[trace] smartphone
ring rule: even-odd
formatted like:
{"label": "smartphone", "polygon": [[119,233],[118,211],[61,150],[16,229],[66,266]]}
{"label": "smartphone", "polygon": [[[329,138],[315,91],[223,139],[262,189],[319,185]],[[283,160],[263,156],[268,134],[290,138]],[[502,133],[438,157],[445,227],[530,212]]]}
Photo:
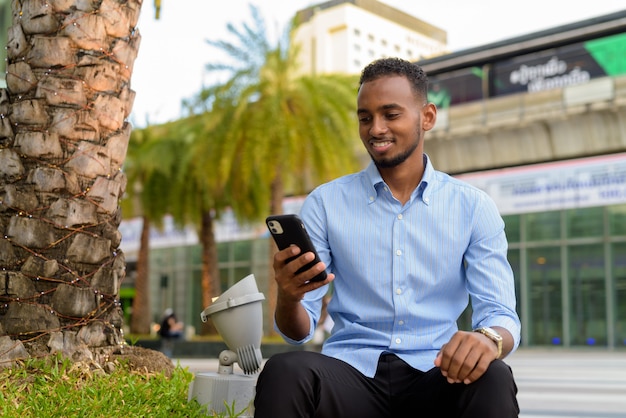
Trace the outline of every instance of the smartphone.
{"label": "smartphone", "polygon": [[[314,260],[302,267],[297,272],[299,273],[307,270],[321,261],[313,245],[303,222],[296,214],[286,214],[284,215],[273,215],[266,218],[266,224],[278,248],[282,250],[292,245],[298,246],[301,250],[300,256],[306,252],[313,252],[315,256]],[[310,281],[322,281],[326,279],[327,275],[326,271],[321,272]],[[289,262],[298,256],[286,260]]]}

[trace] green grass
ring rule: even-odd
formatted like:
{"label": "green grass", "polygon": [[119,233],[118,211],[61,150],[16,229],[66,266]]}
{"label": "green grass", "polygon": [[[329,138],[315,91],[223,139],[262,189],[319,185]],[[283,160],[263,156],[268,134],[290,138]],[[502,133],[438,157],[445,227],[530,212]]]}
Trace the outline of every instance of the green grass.
{"label": "green grass", "polygon": [[189,385],[194,377],[193,373],[178,366],[169,378],[161,373],[153,373],[130,371],[122,364],[118,364],[113,372],[107,374],[102,370],[94,370],[86,365],[56,358],[27,360],[19,366],[0,370],[0,416],[25,418],[29,417],[44,418],[79,417],[83,418],[108,416],[129,418],[134,417],[200,417],[233,418],[239,415],[229,407],[226,414],[206,414],[206,407],[193,400],[187,401]]}

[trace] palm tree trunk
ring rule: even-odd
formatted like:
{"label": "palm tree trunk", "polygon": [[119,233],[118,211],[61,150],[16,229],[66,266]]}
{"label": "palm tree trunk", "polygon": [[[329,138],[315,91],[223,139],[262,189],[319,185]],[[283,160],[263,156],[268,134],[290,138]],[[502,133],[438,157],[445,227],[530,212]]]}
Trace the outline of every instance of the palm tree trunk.
{"label": "palm tree trunk", "polygon": [[[20,340],[31,340],[26,348],[47,346],[75,359],[89,357],[89,348],[109,346],[121,343],[122,315],[118,296],[125,269],[125,259],[119,248],[121,238],[118,229],[121,218],[118,202],[126,186],[121,168],[125,158],[131,127],[126,121],[131,111],[134,93],[130,88],[130,79],[140,40],[136,26],[142,4],[141,0],[88,2],[78,1],[51,2],[32,0],[12,1],[13,24],[8,31],[7,90],[0,93],[0,129],[4,138],[0,154],[0,229],[0,256],[4,272],[0,285],[4,315],[0,315],[0,326],[9,337],[16,341],[14,350],[0,354],[4,360],[23,357]],[[40,339],[44,344],[32,344],[33,339]]]}
{"label": "palm tree trunk", "polygon": [[133,300],[131,321],[130,328],[131,333],[138,334],[149,334],[151,321],[150,310],[149,285],[149,263],[150,221],[146,216],[142,216],[142,227],[140,239],[140,245],[137,258],[136,276],[135,283],[135,295]]}
{"label": "palm tree trunk", "polygon": [[[202,246],[202,266],[201,279],[202,299],[203,307],[208,307],[212,302],[213,297],[219,293],[220,287],[217,247],[215,239],[213,217],[210,211],[206,210],[202,212],[200,238]],[[217,334],[217,331],[212,322],[208,321],[204,326],[201,333]]]}
{"label": "palm tree trunk", "polygon": [[[275,335],[276,333],[273,326],[275,313],[277,302],[277,287],[273,267],[273,259],[274,255],[278,250],[274,241],[270,238],[269,253],[268,298],[268,318],[270,326],[267,328],[270,335]],[[271,192],[270,213],[274,215],[283,214],[283,208],[282,204],[284,197],[284,188],[281,176],[277,176],[271,185]]]}

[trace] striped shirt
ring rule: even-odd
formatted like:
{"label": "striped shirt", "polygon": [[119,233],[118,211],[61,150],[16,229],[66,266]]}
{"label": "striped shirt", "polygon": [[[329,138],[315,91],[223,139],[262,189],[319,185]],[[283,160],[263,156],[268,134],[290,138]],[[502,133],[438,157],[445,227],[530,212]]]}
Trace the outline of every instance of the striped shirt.
{"label": "striped shirt", "polygon": [[[514,277],[507,259],[507,242],[504,231],[504,223],[492,199],[483,191],[434,169],[428,157],[424,155],[425,171],[421,182],[404,206],[395,199],[373,163],[361,172],[345,176],[318,187],[306,198],[301,211],[301,216],[322,260],[336,276],[333,284],[333,296],[327,309],[334,322],[332,333],[324,344],[322,352],[351,364],[366,376],[374,377],[380,353],[393,352],[416,369],[425,371],[432,368],[437,352],[457,330],[457,320],[472,298],[472,327],[501,326],[511,332],[518,348],[520,335],[520,322],[515,310]],[[311,339],[319,318],[323,295],[329,290],[326,286],[307,294],[302,302],[310,317],[310,335],[301,341],[285,340],[298,345]]]}

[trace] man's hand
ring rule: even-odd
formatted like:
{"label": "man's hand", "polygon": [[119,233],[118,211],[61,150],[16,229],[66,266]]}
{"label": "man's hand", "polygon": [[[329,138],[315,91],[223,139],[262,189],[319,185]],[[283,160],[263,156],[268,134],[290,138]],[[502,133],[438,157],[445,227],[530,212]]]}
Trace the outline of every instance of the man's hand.
{"label": "man's hand", "polygon": [[[328,278],[324,281],[318,282],[309,281],[326,268],[325,263],[321,262],[316,264],[309,269],[298,274],[297,271],[302,267],[314,260],[314,253],[308,252],[300,255],[301,249],[296,246],[291,246],[276,253],[274,257],[273,267],[278,288],[278,295],[286,302],[298,302],[303,299],[305,293],[323,286],[331,281],[333,277]],[[298,257],[288,262],[289,259],[297,256]]]}
{"label": "man's hand", "polygon": [[[326,266],[323,262],[319,262],[307,270],[297,273],[299,269],[314,260],[314,255],[311,251],[300,255],[301,249],[295,245],[275,253],[273,265],[277,287],[277,303],[275,315],[276,323],[280,330],[287,336],[295,340],[302,340],[309,332],[309,318],[308,314],[300,303],[306,293],[330,283],[334,278],[334,274],[328,274],[326,280],[314,282],[310,280],[324,270]],[[297,257],[288,262],[291,257]]]}
{"label": "man's hand", "polygon": [[496,359],[498,352],[496,344],[486,336],[477,332],[457,331],[449,342],[442,347],[434,362],[435,366],[439,367],[442,373],[447,379],[449,383],[460,383],[469,384],[480,378],[485,372],[492,361]]}

